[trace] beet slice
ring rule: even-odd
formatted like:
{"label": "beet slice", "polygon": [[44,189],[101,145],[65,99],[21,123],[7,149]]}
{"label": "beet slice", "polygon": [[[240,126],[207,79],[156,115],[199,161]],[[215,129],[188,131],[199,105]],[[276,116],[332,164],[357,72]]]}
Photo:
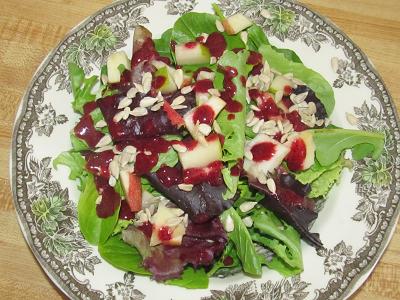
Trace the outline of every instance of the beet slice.
{"label": "beet slice", "polygon": [[313,202],[302,195],[307,188],[302,188],[301,194],[297,194],[294,190],[301,190],[298,185],[301,184],[293,179],[291,183],[292,187],[288,187],[288,178],[282,178],[283,175],[279,175],[275,181],[276,183],[276,193],[272,193],[267,187],[267,186],[256,181],[249,181],[249,185],[261,192],[265,195],[265,199],[260,202],[263,206],[277,214],[281,218],[294,227],[305,241],[317,249],[324,247],[317,233],[310,233],[309,228],[310,224],[317,218],[318,214],[313,209]]}
{"label": "beet slice", "polygon": [[188,214],[190,219],[195,223],[204,223],[215,217],[219,216],[223,211],[229,208],[232,204],[232,202],[223,199],[222,194],[226,191],[226,187],[224,185],[216,186],[212,186],[209,184],[204,182],[198,185],[194,185],[192,190],[188,192],[186,191],[182,191],[176,184],[168,187],[162,184],[156,173],[150,173],[143,176],[148,179],[152,186],[159,192],[174,203],[180,208]]}

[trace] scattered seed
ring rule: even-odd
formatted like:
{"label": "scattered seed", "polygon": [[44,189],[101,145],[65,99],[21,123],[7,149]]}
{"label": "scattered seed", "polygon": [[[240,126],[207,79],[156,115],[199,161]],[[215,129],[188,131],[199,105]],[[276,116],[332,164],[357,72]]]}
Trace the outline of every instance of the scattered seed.
{"label": "scattered seed", "polygon": [[123,114],[122,119],[125,120],[129,117],[130,113],[131,112],[130,107],[125,107],[123,111],[122,110]]}
{"label": "scattered seed", "polygon": [[263,127],[267,129],[268,128],[272,128],[276,127],[276,121],[272,120],[268,120],[270,121],[265,122],[263,126]]}
{"label": "scattered seed", "polygon": [[142,85],[137,83],[134,83],[135,86],[138,92],[143,93],[144,93],[144,89]]}
{"label": "scattered seed", "polygon": [[153,155],[152,154],[152,152],[147,150],[146,149],[143,153],[147,156]]}
{"label": "scattered seed", "polygon": [[183,153],[187,151],[187,147],[181,144],[173,144],[172,146],[174,150],[175,150],[180,153]]}
{"label": "scattered seed", "polygon": [[172,108],[176,110],[184,109],[187,108],[187,105],[171,105]]}
{"label": "scattered seed", "polygon": [[132,99],[128,97],[124,97],[119,103],[118,105],[118,109],[123,109],[131,105],[132,101]]}
{"label": "scattered seed", "polygon": [[241,33],[240,31],[240,37],[244,44],[247,44],[248,38],[248,33],[246,31],[242,31]]}
{"label": "scattered seed", "polygon": [[127,93],[127,97],[130,98],[134,98],[136,95],[138,91],[135,87],[133,87],[129,89]]}
{"label": "scattered seed", "polygon": [[102,128],[108,125],[107,124],[104,120],[101,120],[99,121],[95,124],[96,129],[97,128]]}
{"label": "scattered seed", "polygon": [[242,220],[245,225],[245,226],[249,228],[253,226],[253,221],[251,217],[249,216],[246,217],[242,219]]}
{"label": "scattered seed", "polygon": [[275,95],[275,99],[274,99],[276,103],[277,103],[281,101],[283,97],[283,92],[284,91],[280,90],[276,92]]}
{"label": "scattered seed", "polygon": [[136,147],[132,146],[133,145],[130,145],[126,146],[123,150],[123,152],[126,152],[131,154],[135,154],[137,151]]}
{"label": "scattered seed", "polygon": [[151,111],[157,111],[163,106],[164,102],[165,101],[161,102],[160,102],[155,105],[151,107]]}
{"label": "scattered seed", "polygon": [[186,94],[190,93],[193,89],[193,87],[191,86],[186,86],[181,89],[181,94]]}
{"label": "scattered seed", "polygon": [[254,208],[257,203],[258,202],[252,201],[245,201],[247,202],[243,202],[239,207],[240,210],[244,213],[248,212],[249,211]]}
{"label": "scattered seed", "polygon": [[316,106],[314,102],[309,102],[308,105],[308,107],[310,114],[315,114],[317,110],[316,111]]}
{"label": "scattered seed", "polygon": [[219,134],[222,134],[222,131],[217,121],[215,120],[214,119],[213,125],[214,131]]}
{"label": "scattered seed", "polygon": [[268,83],[269,85],[270,81],[270,77],[264,74],[260,74],[259,76],[258,74],[259,79],[265,83]]}
{"label": "scattered seed", "polygon": [[183,218],[183,224],[185,227],[185,229],[188,225],[188,214],[185,214]]}
{"label": "scattered seed", "polygon": [[283,132],[283,126],[281,120],[277,120],[276,124],[277,123],[278,130],[281,132]]}
{"label": "scattered seed", "polygon": [[266,182],[267,187],[270,191],[271,193],[275,194],[276,192],[276,186],[275,182],[272,178],[268,178]]}
{"label": "scattered seed", "polygon": [[305,92],[303,93],[295,95],[297,94],[292,94],[291,93],[290,98],[293,102],[294,103],[298,104],[304,102],[308,95],[308,92]]}
{"label": "scattered seed", "polygon": [[224,224],[223,225],[226,232],[232,232],[234,229],[234,223],[232,217],[229,215],[228,215],[225,220]]}
{"label": "scattered seed", "polygon": [[193,189],[193,184],[178,184],[178,188],[181,190],[189,192],[190,191]]}
{"label": "scattered seed", "polygon": [[114,157],[114,158],[109,164],[109,169],[110,173],[113,177],[118,178],[119,176],[120,169],[119,166],[119,161],[118,157]]}
{"label": "scattered seed", "polygon": [[354,126],[358,124],[359,121],[357,117],[350,113],[346,112],[346,118],[349,124]]}
{"label": "scattered seed", "polygon": [[246,117],[246,124],[250,123],[253,119],[255,115],[253,110],[250,110]]}
{"label": "scattered seed", "polygon": [[274,136],[280,131],[275,127],[270,129],[266,129],[262,132],[270,136]]}
{"label": "scattered seed", "polygon": [[211,126],[210,126],[207,124],[201,123],[203,124],[199,124],[199,127],[198,125],[199,130],[204,136],[208,136],[211,132],[212,130]]}
{"label": "scattered seed", "polygon": [[116,123],[122,120],[123,116],[124,116],[124,112],[123,111],[119,111],[121,112],[116,113],[113,118],[113,121]]}
{"label": "scattered seed", "polygon": [[260,119],[256,117],[255,117],[247,124],[250,128],[251,127],[258,123]]}
{"label": "scattered seed", "polygon": [[152,74],[149,72],[145,72],[143,75],[142,79],[143,91],[144,93],[148,93],[149,92],[151,88],[152,78]]}
{"label": "scattered seed", "polygon": [[140,107],[146,108],[154,105],[158,100],[157,98],[149,97],[145,97],[141,100],[140,101]]}
{"label": "scattered seed", "polygon": [[292,131],[293,127],[293,124],[289,122],[285,122],[285,124],[283,126],[283,133],[287,133],[291,131]]}
{"label": "scattered seed", "polygon": [[247,80],[246,81],[246,88],[248,88],[252,86],[252,80],[253,76],[249,76]]}
{"label": "scattered seed", "polygon": [[221,22],[218,20],[217,19],[215,24],[218,31],[223,32],[225,31],[225,29],[222,23],[223,22]]}
{"label": "scattered seed", "polygon": [[261,173],[260,173],[257,178],[261,184],[265,184],[267,183],[267,179],[265,174]]}
{"label": "scattered seed", "polygon": [[182,69],[178,69],[173,72],[173,76],[172,76],[175,83],[178,89],[180,89],[183,83],[184,78],[183,74],[183,70]]}
{"label": "scattered seed", "polygon": [[264,120],[262,119],[261,119],[253,126],[252,130],[254,133],[258,133],[263,125],[264,124]]}
{"label": "scattered seed", "polygon": [[108,145],[101,147],[94,150],[94,152],[99,153],[113,149],[113,146],[111,145]]}
{"label": "scattered seed", "polygon": [[158,93],[156,97],[158,102],[160,102],[164,101],[164,97],[162,95],[161,91],[158,91]]}
{"label": "scattered seed", "polygon": [[103,147],[107,145],[111,144],[112,140],[110,135],[109,134],[105,134],[99,141],[96,145],[95,147],[98,148]]}
{"label": "scattered seed", "polygon": [[210,64],[212,65],[216,63],[217,62],[217,58],[213,56],[210,58]]}
{"label": "scattered seed", "polygon": [[114,187],[116,185],[116,181],[117,182],[115,177],[111,176],[110,177],[108,182],[111,187]]}
{"label": "scattered seed", "polygon": [[163,62],[158,60],[154,60],[151,62],[153,66],[157,69],[160,69],[166,66],[167,65]]}
{"label": "scattered seed", "polygon": [[255,105],[251,104],[253,105],[250,105],[251,110],[254,111],[259,111],[257,112],[261,111],[260,108]]}
{"label": "scattered seed", "polygon": [[214,80],[215,76],[215,73],[214,72],[204,71],[200,71],[199,74],[198,74],[196,79],[198,80],[202,80],[206,79],[210,80]]}
{"label": "scattered seed", "polygon": [[143,107],[137,107],[133,109],[130,113],[132,115],[137,117],[147,115],[148,113],[147,109]]}
{"label": "scattered seed", "polygon": [[171,106],[176,106],[181,104],[185,102],[185,100],[186,100],[184,96],[181,96],[183,95],[177,97],[172,101]]}
{"label": "scattered seed", "polygon": [[282,143],[286,142],[287,138],[289,134],[288,133],[284,133],[286,134],[283,134],[280,140],[280,143]]}

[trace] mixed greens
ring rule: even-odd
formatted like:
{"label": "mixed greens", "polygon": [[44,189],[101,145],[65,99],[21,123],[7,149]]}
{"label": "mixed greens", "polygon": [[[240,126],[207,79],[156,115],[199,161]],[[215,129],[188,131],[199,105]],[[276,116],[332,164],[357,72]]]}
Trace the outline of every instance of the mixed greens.
{"label": "mixed greens", "polygon": [[323,246],[318,234],[309,232],[310,225],[317,216],[315,201],[325,198],[335,183],[339,181],[342,169],[352,166],[344,151],[351,149],[353,160],[368,156],[377,159],[383,148],[384,136],[379,133],[343,129],[330,125],[329,117],[335,106],[333,89],[323,77],[303,64],[297,54],[288,49],[280,49],[270,44],[263,30],[240,13],[226,18],[215,5],[216,14],[190,12],[183,15],[156,40],[145,27],[139,26],[134,30],[132,59],[122,51],[111,54],[99,76],[86,77],[80,66],[70,63],[69,70],[73,98],[72,107],[81,117],[70,134],[72,149],[59,155],[53,162],[54,168],[63,165],[70,167],[69,179],[76,181],[81,194],[78,205],[78,216],[81,233],[90,244],[97,245],[101,257],[116,268],[153,278],[158,281],[187,288],[207,288],[210,276],[224,277],[241,271],[250,276],[261,277],[264,265],[286,276],[302,273],[303,267],[300,238],[317,248]]}

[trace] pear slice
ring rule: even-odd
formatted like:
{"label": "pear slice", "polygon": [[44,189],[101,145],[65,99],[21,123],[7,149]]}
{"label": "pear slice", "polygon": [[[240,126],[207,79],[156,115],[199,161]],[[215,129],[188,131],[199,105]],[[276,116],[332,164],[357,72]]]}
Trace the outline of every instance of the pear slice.
{"label": "pear slice", "polygon": [[175,53],[176,61],[178,65],[193,65],[209,63],[210,61],[210,53],[207,47],[202,44],[198,42],[190,42],[183,44],[179,44],[175,46]]}
{"label": "pear slice", "polygon": [[247,17],[242,14],[238,13],[236,14],[231,16],[223,20],[222,23],[225,30],[228,35],[232,35],[236,34],[249,27],[253,24]]}
{"label": "pear slice", "polygon": [[107,65],[108,81],[111,83],[116,83],[120,82],[120,78],[121,74],[119,66],[122,65],[126,68],[124,69],[130,69],[130,62],[125,52],[123,51],[119,51],[114,53],[113,53],[108,57],[107,61]]}
{"label": "pear slice", "polygon": [[177,90],[177,87],[175,83],[171,74],[172,71],[170,69],[174,70],[172,68],[166,65],[162,67],[155,72],[155,77],[164,77],[165,79],[164,83],[163,83],[159,89],[160,92],[167,94],[167,93],[171,93]]}

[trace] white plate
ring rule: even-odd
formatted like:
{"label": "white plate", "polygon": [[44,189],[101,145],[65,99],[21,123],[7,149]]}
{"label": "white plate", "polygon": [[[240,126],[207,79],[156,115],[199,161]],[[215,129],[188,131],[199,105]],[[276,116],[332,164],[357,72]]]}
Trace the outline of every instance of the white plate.
{"label": "white plate", "polygon": [[[295,50],[306,65],[321,73],[334,87],[337,106],[331,120],[340,127],[385,131],[387,135],[384,153],[378,162],[366,160],[355,162],[353,172],[345,171],[340,184],[333,189],[312,229],[320,233],[325,249],[318,252],[303,242],[304,271],[300,276],[284,279],[275,272],[265,269],[262,279],[253,279],[240,274],[224,279],[211,279],[209,290],[191,290],[154,283],[147,278],[121,272],[102,261],[95,248],[88,245],[80,234],[76,216],[76,206],[79,193],[73,183],[67,179],[67,169],[61,168],[57,171],[52,168],[52,160],[57,154],[70,148],[69,132],[79,117],[72,111],[67,75],[67,61],[72,60],[80,64],[88,72],[96,72],[108,54],[120,48],[131,51],[131,35],[135,25],[144,24],[158,37],[179,15],[190,10],[211,11],[211,1],[177,0],[160,1],[134,0],[115,3],[103,9],[75,27],[39,67],[22,101],[14,131],[12,158],[12,182],[15,205],[23,233],[37,259],[47,274],[63,292],[71,298],[144,299],[188,299],[189,295],[193,299],[312,299],[345,298],[355,291],[367,277],[384,251],[394,230],[399,213],[399,190],[400,162],[398,152],[399,128],[393,103],[380,77],[359,48],[333,24],[303,6],[287,1],[238,1],[220,0],[219,4],[227,16],[239,10],[264,27],[273,45]],[[352,125],[346,120],[346,111],[354,116]]]}

